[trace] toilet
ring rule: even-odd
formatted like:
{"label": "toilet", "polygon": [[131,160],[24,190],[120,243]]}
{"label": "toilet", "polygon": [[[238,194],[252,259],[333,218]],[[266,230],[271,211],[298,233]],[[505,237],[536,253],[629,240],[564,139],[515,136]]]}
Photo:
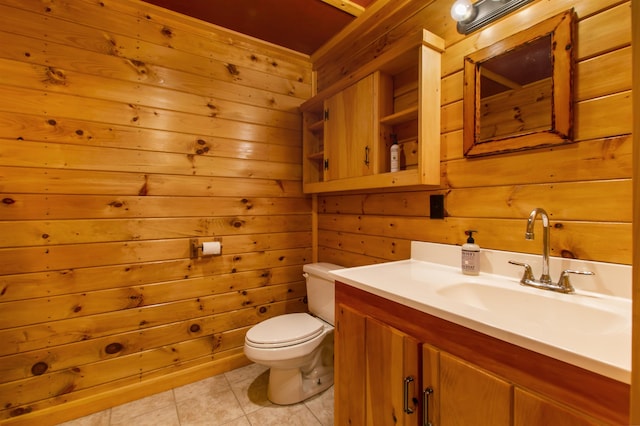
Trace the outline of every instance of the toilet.
{"label": "toilet", "polygon": [[344,268],[330,263],[314,263],[302,266],[306,283],[309,313],[291,313],[270,318],[254,326],[246,333],[244,351],[247,358],[255,363],[270,367],[268,387],[268,397],[271,402],[282,405],[293,404],[304,400],[332,386],[333,382],[333,338],[335,311],[335,291],[333,279],[329,277],[328,271]]}

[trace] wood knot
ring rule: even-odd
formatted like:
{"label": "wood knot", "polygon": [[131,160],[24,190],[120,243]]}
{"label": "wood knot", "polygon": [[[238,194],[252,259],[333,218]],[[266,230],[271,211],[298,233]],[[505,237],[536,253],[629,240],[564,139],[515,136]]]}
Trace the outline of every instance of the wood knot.
{"label": "wood knot", "polygon": [[259,309],[259,313],[261,314],[265,314],[266,313],[268,309],[264,306],[261,306]]}
{"label": "wood knot", "polygon": [[235,219],[231,221],[231,223],[232,227],[236,228],[240,228],[244,225],[244,221],[237,219]]}
{"label": "wood knot", "polygon": [[3,198],[2,201],[3,204],[10,205],[15,203],[15,200],[11,198],[7,197],[5,198]]}
{"label": "wood knot", "polygon": [[161,33],[166,37],[171,38],[173,35],[172,30],[166,26],[162,28]]}
{"label": "wood knot", "polygon": [[32,366],[31,371],[34,376],[38,376],[43,374],[47,371],[49,367],[47,363],[43,362],[38,362]]}
{"label": "wood knot", "polygon": [[15,417],[30,413],[32,410],[32,408],[30,407],[18,407],[10,412],[10,416],[13,417]]}
{"label": "wood knot", "polygon": [[120,352],[124,348],[122,344],[118,343],[109,343],[105,348],[105,352],[108,354],[114,354]]}
{"label": "wood knot", "polygon": [[53,67],[47,67],[45,71],[46,78],[43,82],[58,85],[66,85],[66,76],[62,70],[57,69]]}
{"label": "wood knot", "polygon": [[236,65],[232,64],[227,64],[226,67],[229,73],[232,75],[236,76],[240,74],[240,73]]}
{"label": "wood knot", "polygon": [[189,332],[195,333],[199,332],[201,329],[200,325],[196,324],[192,324],[189,329],[191,331]]}

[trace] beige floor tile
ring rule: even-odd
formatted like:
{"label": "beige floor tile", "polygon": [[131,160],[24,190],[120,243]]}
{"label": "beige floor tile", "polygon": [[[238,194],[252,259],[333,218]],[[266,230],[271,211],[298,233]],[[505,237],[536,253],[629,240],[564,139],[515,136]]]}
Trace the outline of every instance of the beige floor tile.
{"label": "beige floor tile", "polygon": [[304,404],[305,403],[295,404],[296,405],[284,406],[272,405],[253,412],[248,414],[247,417],[252,425],[269,426],[320,426],[321,424]]}
{"label": "beige floor tile", "polygon": [[242,380],[236,381],[230,381],[231,388],[239,402],[245,414],[250,413],[273,404],[267,399],[267,390],[269,373],[269,369],[253,369],[253,375],[244,375]]}
{"label": "beige floor tile", "polygon": [[118,406],[111,408],[111,424],[125,424],[129,421],[129,424],[134,424],[131,420],[139,417],[140,415],[156,411],[163,408],[170,407],[175,407],[175,402],[173,392],[171,390],[163,392]]}
{"label": "beige floor tile", "polygon": [[99,412],[84,417],[59,424],[59,426],[110,426],[110,409]]}
{"label": "beige floor tile", "polygon": [[245,415],[237,399],[228,385],[224,387],[213,389],[204,385],[202,393],[187,399],[181,399],[176,404],[181,426],[191,426],[204,425],[211,426],[224,425]]}
{"label": "beige floor tile", "polygon": [[334,423],[334,388],[332,385],[330,388],[319,394],[303,402],[320,422],[324,426],[332,426]]}
{"label": "beige floor tile", "polygon": [[204,379],[197,382],[182,386],[173,389],[175,400],[178,403],[204,394],[217,393],[230,390],[230,386],[228,380],[221,374]]}
{"label": "beige floor tile", "polygon": [[179,421],[175,405],[172,404],[152,411],[146,412],[135,417],[130,417],[125,419],[121,422],[114,422],[112,419],[111,426],[129,426],[133,425],[138,426],[156,426],[160,425],[165,426],[181,426]]}
{"label": "beige floor tile", "polygon": [[268,368],[255,364],[241,368],[191,384],[125,404],[63,424],[63,426],[119,426],[123,425],[142,426],[150,425],[175,426],[289,426],[333,426],[333,387],[305,402],[289,406],[281,406],[270,403],[267,398]]}
{"label": "beige floor tile", "polygon": [[252,426],[248,419],[244,416],[242,417],[234,420],[228,423],[226,423],[222,426]]}
{"label": "beige floor tile", "polygon": [[268,371],[268,367],[253,363],[246,366],[238,368],[223,374],[228,379],[229,383],[236,383],[245,381],[251,379],[251,380],[262,374],[263,372]]}

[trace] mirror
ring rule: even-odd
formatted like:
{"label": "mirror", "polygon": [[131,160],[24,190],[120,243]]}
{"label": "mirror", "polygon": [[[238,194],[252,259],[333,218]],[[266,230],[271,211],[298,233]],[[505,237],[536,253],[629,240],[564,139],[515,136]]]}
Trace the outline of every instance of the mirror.
{"label": "mirror", "polygon": [[464,122],[464,153],[466,157],[471,157],[518,151],[571,142],[573,126],[572,102],[573,44],[574,12],[568,11],[465,57],[464,72],[465,83],[463,108]]}

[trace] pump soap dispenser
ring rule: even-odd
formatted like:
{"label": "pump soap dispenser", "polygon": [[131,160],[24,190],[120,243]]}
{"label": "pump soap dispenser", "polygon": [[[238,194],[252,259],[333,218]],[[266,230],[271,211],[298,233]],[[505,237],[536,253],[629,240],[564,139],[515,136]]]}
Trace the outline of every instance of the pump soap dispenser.
{"label": "pump soap dispenser", "polygon": [[472,234],[479,232],[475,230],[466,230],[464,235],[468,235],[467,242],[462,245],[461,258],[461,268],[463,273],[467,275],[478,275],[480,271],[480,247],[476,244]]}

